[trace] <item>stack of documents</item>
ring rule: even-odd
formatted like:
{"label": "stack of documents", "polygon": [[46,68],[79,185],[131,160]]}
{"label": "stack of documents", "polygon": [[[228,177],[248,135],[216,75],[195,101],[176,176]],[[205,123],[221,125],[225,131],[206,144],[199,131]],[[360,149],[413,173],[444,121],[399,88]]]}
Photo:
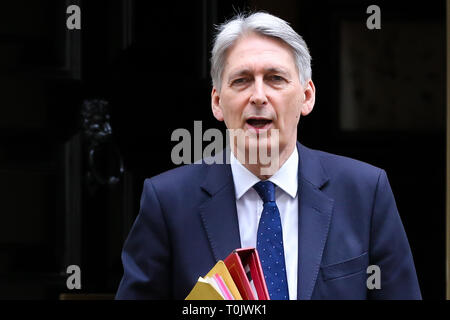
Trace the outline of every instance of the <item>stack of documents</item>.
{"label": "stack of documents", "polygon": [[206,276],[200,277],[194,287],[186,298],[186,300],[269,300],[269,296],[256,248],[241,248],[233,251],[224,261],[219,260],[215,266],[210,270]]}

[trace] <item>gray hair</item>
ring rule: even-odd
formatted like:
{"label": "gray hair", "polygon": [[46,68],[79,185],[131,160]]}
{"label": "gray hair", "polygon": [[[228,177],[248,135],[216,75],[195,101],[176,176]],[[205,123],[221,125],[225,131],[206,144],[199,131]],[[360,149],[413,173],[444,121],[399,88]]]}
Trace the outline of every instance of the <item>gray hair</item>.
{"label": "gray hair", "polygon": [[311,79],[311,57],[309,51],[305,42],[301,36],[293,30],[291,26],[285,21],[273,15],[263,12],[257,12],[247,15],[239,13],[230,20],[218,26],[211,55],[211,76],[213,84],[219,92],[220,91],[227,50],[243,35],[252,32],[281,40],[291,47],[294,58],[298,71],[301,83],[305,85],[307,81]]}

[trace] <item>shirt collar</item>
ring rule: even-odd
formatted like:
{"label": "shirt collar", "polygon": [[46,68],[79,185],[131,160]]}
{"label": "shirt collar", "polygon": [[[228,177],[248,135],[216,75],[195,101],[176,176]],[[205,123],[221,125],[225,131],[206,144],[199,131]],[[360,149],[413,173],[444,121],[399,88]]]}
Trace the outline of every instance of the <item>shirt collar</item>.
{"label": "shirt collar", "polygon": [[[294,150],[287,160],[277,172],[268,179],[292,197],[295,198],[297,194],[298,184],[298,168],[299,158],[297,148],[294,148]],[[261,180],[241,164],[231,151],[230,158],[230,162],[233,178],[235,189],[235,195],[237,200],[239,199],[255,184]]]}

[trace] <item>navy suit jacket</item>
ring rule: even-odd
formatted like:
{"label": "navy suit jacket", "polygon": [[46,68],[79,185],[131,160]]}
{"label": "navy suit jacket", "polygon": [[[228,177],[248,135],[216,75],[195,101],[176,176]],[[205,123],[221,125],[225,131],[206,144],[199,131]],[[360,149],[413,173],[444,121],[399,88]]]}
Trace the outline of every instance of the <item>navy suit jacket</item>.
{"label": "navy suit jacket", "polygon": [[[298,196],[299,201],[298,238],[298,299],[422,299],[411,252],[408,242],[385,171],[365,163],[348,158],[310,149],[297,142],[297,148],[299,153]],[[229,164],[207,164],[203,162],[175,168],[145,181],[141,201],[140,211],[125,243],[122,254],[124,273],[116,295],[116,299],[184,299],[196,283],[198,277],[206,274],[218,260],[226,258],[234,249],[241,247],[232,172]],[[381,289],[367,289],[368,265],[376,265],[380,268]]]}

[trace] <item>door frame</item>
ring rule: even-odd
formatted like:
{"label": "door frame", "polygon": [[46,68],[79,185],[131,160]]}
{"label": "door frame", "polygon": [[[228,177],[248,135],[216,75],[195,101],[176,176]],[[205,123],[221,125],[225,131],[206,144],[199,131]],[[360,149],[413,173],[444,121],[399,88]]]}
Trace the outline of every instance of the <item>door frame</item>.
{"label": "door frame", "polygon": [[447,113],[447,117],[446,121],[447,125],[446,131],[447,135],[446,148],[447,146],[446,155],[447,166],[446,183],[446,296],[447,300],[450,300],[450,256],[449,252],[450,248],[450,42],[448,38],[450,34],[450,0],[446,0],[446,35],[447,43],[446,52],[447,58],[446,62],[447,80],[446,87],[447,105],[446,109]]}

